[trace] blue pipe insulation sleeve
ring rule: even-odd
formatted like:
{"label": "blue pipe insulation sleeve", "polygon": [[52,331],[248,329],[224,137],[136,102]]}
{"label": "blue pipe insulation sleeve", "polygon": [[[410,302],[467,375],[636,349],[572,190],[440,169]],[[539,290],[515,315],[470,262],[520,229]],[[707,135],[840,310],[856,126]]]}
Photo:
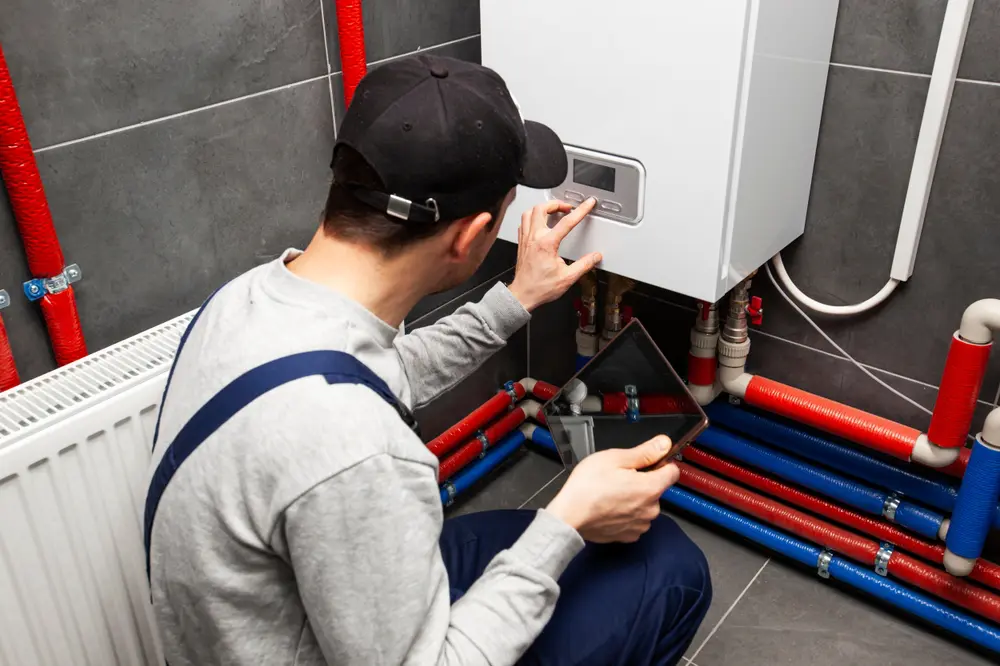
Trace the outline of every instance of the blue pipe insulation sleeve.
{"label": "blue pipe insulation sleeve", "polygon": [[790,537],[780,532],[707,500],[677,486],[673,486],[662,495],[662,499],[675,506],[729,529],[737,534],[769,548],[793,560],[810,567],[816,567],[821,549]]}
{"label": "blue pipe insulation sleeve", "polygon": [[835,556],[828,567],[831,577],[874,596],[933,624],[990,650],[1000,653],[1000,630],[976,619],[953,610],[935,599],[913,591],[871,570],[862,568]]}
{"label": "blue pipe insulation sleeve", "polygon": [[[463,493],[497,467],[507,458],[520,448],[525,441],[525,435],[519,430],[515,430],[489,449],[484,457],[465,468],[441,488],[441,499],[444,504],[449,504],[454,497]],[[453,488],[454,492],[449,492],[449,485]]]}
{"label": "blue pipe insulation sleeve", "polygon": [[[953,510],[958,494],[957,488],[945,483],[932,480],[873,457],[863,452],[833,442],[829,440],[776,421],[743,408],[736,407],[724,402],[715,402],[704,409],[713,422],[803,458],[815,461],[839,471],[947,512]],[[1000,507],[998,507],[993,523],[1000,528]]]}
{"label": "blue pipe insulation sleeve", "polygon": [[[988,649],[1000,652],[1000,631],[978,620],[952,610],[940,602],[914,592],[903,586],[873,572],[850,563],[837,556],[832,556],[828,569],[832,578],[859,589]],[[734,512],[675,486],[664,493],[663,499],[673,505],[715,523],[804,565],[816,569],[822,551],[818,548]]]}
{"label": "blue pipe insulation sleeve", "polygon": [[947,547],[954,554],[974,560],[980,556],[991,526],[993,514],[1000,494],[1000,450],[995,449],[977,440],[974,445],[963,480],[947,537]]}
{"label": "blue pipe insulation sleeve", "polygon": [[530,437],[531,441],[547,452],[552,454],[559,458],[559,453],[555,443],[549,430],[537,426],[533,431]]}
{"label": "blue pipe insulation sleeve", "polygon": [[578,353],[575,357],[575,372],[580,371],[594,356],[585,356]]}
{"label": "blue pipe insulation sleeve", "polygon": [[[715,426],[708,429],[698,437],[698,442],[706,447],[724,455],[736,459],[874,515],[881,515],[887,499],[887,494],[796,459],[781,454]],[[943,516],[901,500],[895,516],[896,523],[931,539],[937,540]]]}

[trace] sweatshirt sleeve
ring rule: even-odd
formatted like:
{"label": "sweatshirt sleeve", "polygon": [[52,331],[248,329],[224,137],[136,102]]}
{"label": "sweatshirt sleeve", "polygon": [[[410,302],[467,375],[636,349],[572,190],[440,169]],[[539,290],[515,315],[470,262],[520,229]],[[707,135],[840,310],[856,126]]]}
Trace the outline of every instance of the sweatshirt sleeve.
{"label": "sweatshirt sleeve", "polygon": [[584,545],[577,531],[543,510],[510,549],[499,553],[468,592],[453,607],[450,602],[448,578],[438,544],[443,519],[439,492],[431,466],[379,454],[323,482],[298,499],[285,511],[283,535],[310,626],[328,663],[349,666],[392,664],[452,666],[513,666],[550,620],[559,592],[557,578]]}
{"label": "sweatshirt sleeve", "polygon": [[395,347],[405,371],[414,397],[415,406],[424,405],[463,380],[506,344],[507,339],[528,322],[530,315],[504,284],[498,283],[479,302],[464,304],[452,314],[427,327],[418,328],[407,334],[397,337]]}

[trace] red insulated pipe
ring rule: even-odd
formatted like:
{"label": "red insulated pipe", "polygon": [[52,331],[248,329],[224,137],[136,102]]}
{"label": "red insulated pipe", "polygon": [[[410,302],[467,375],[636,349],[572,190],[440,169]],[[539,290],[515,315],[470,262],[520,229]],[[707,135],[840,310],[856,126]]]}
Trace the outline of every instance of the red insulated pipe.
{"label": "red insulated pipe", "polygon": [[[690,445],[683,453],[684,459],[765,493],[879,539],[937,564],[943,564],[944,546],[927,542],[885,521],[858,513],[809,494],[718,457]],[[1000,566],[980,558],[970,577],[978,582],[1000,590]]]}
{"label": "red insulated pipe", "polygon": [[557,386],[537,380],[531,392],[533,396],[544,402],[550,400],[558,393],[559,389]]}
{"label": "red insulated pipe", "polygon": [[[440,462],[439,469],[439,482],[445,481],[477,458],[484,450],[483,443],[476,437],[457,449],[455,453]],[[502,438],[521,425],[528,418],[523,409],[515,408],[486,429],[483,434],[490,445],[494,445]]]}
{"label": "red insulated pipe", "polygon": [[[40,175],[3,52],[0,47],[0,175],[3,179],[26,254],[29,269],[35,278],[53,278],[63,273],[65,262],[55,229]],[[42,301],[43,312],[58,364],[62,365],[83,357],[87,354],[72,287],[61,292],[45,296]]]}
{"label": "red insulated pipe", "polygon": [[691,385],[704,386],[712,386],[715,382],[717,370],[717,360],[713,357],[699,357],[689,353],[688,362],[688,380]]}
{"label": "red insulated pipe", "polygon": [[367,71],[362,4],[362,0],[336,0],[336,15],[338,30],[341,65],[342,70],[345,101],[345,106],[349,106],[359,83]]}
{"label": "red insulated pipe", "polygon": [[4,324],[2,318],[0,318],[0,392],[11,389],[19,384],[19,378]]}
{"label": "red insulated pipe", "polygon": [[932,567],[901,552],[894,552],[888,562],[888,573],[901,581],[924,590],[954,604],[972,611],[995,622],[1000,622],[1000,597],[986,590]]}
{"label": "red insulated pipe", "polygon": [[934,445],[945,448],[958,448],[964,446],[968,435],[992,348],[992,343],[981,345],[965,341],[956,333],[952,339],[928,432],[928,438]]}
{"label": "red insulated pipe", "polygon": [[[474,437],[475,433],[509,409],[514,402],[509,394],[505,390],[499,392],[489,400],[471,413],[464,419],[431,441],[428,445],[429,450],[440,458],[464,442]],[[525,391],[521,383],[514,383],[513,387],[518,401],[525,396]]]}
{"label": "red insulated pipe", "polygon": [[[672,414],[689,413],[695,410],[688,396],[677,396],[653,394],[639,395],[639,406],[640,414]],[[625,414],[627,410],[627,400],[624,393],[607,393],[602,396],[602,409],[603,413],[620,414]]]}
{"label": "red insulated pipe", "polygon": [[[878,543],[849,531],[835,526],[701,471],[684,463],[679,463],[681,484],[729,506],[865,564],[874,565],[880,547]],[[901,580],[994,621],[1000,620],[1000,597],[994,594],[899,552],[894,552],[889,559],[887,570]]]}
{"label": "red insulated pipe", "polygon": [[855,442],[903,460],[908,460],[920,434],[918,430],[869,413],[760,376],[754,376],[749,383],[745,397],[746,403]]}
{"label": "red insulated pipe", "polygon": [[879,544],[842,528],[824,523],[815,518],[704,472],[685,463],[679,463],[680,473],[680,484],[736,509],[845,555],[863,563],[874,564],[879,548]]}

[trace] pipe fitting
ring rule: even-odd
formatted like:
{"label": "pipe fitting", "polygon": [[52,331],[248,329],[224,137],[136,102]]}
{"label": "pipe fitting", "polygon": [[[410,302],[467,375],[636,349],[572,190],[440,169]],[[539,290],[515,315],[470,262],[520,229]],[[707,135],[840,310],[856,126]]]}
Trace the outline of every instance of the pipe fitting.
{"label": "pipe fitting", "polygon": [[1000,408],[992,410],[985,420],[983,428],[979,438],[984,444],[995,449],[1000,449]]}
{"label": "pipe fitting", "polygon": [[740,342],[732,342],[726,339],[725,332],[719,340],[718,347],[719,373],[719,382],[723,390],[735,397],[741,398],[745,397],[752,376],[745,371],[746,360],[749,355],[751,343],[748,337]]}
{"label": "pipe fitting", "polygon": [[933,444],[925,433],[921,433],[916,440],[910,455],[910,460],[932,468],[940,468],[949,466],[958,459],[961,449],[959,448],[944,448]]}
{"label": "pipe fitting", "polygon": [[712,335],[713,334],[717,336],[719,334],[720,326],[717,303],[708,303],[700,300],[697,305],[698,315],[696,318],[694,330],[700,333]]}
{"label": "pipe fitting", "polygon": [[10,298],[8,293],[5,289],[0,289],[0,310],[4,309],[10,305]]}
{"label": "pipe fitting", "polygon": [[965,310],[960,324],[959,335],[966,341],[977,344],[987,344],[992,341],[994,331],[1000,330],[1000,299],[983,299],[973,303]]}
{"label": "pipe fitting", "polygon": [[749,332],[747,318],[747,308],[750,302],[749,293],[750,279],[748,278],[735,287],[730,293],[728,312],[724,328],[722,330],[722,338],[728,342],[740,343],[749,338]]}

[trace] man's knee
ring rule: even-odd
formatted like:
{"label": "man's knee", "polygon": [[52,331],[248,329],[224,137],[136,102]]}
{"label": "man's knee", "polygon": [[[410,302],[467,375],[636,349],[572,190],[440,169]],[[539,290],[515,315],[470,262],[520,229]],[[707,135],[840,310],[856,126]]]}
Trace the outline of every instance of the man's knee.
{"label": "man's knee", "polygon": [[645,541],[645,553],[647,568],[648,583],[660,589],[672,588],[684,588],[696,594],[687,594],[683,596],[692,604],[707,609],[712,597],[712,587],[709,566],[704,554],[700,549],[671,518],[661,515],[652,525],[650,530],[640,542]]}

